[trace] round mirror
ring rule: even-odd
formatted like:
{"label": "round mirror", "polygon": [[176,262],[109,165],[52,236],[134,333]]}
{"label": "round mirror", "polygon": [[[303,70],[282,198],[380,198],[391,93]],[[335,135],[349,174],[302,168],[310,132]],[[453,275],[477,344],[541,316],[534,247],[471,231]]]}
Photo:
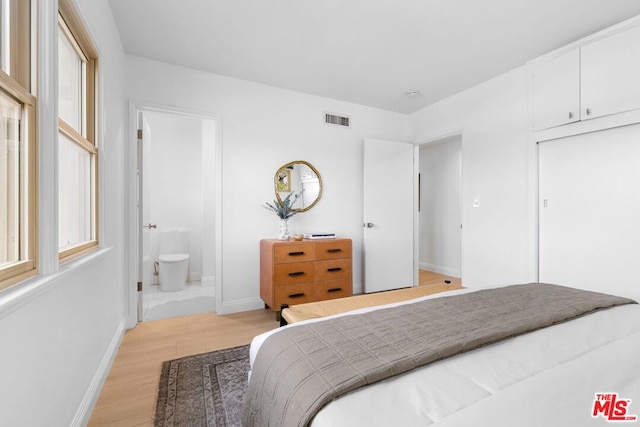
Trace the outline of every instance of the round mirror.
{"label": "round mirror", "polygon": [[281,203],[292,191],[300,195],[291,209],[298,212],[303,212],[310,209],[320,200],[322,193],[322,180],[318,171],[309,163],[305,161],[299,160],[286,164],[279,168],[275,175],[274,179],[276,198]]}

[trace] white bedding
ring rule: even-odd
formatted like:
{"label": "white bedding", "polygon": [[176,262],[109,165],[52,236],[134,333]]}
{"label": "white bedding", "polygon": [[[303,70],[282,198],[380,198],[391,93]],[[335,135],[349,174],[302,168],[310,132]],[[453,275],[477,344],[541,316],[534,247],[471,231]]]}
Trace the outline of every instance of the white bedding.
{"label": "white bedding", "polygon": [[[362,426],[392,426],[401,427],[434,425],[438,427],[471,426],[584,426],[609,424],[602,416],[591,417],[596,393],[618,393],[619,399],[631,399],[627,415],[640,415],[640,306],[633,304],[604,310],[564,323],[523,335],[422,367],[403,375],[363,388],[334,400],[317,414],[310,426],[317,427]],[[252,365],[260,345],[274,330],[256,337],[252,343],[250,356]],[[463,290],[418,298],[422,300],[474,291]],[[345,315],[382,308],[376,307],[343,314]],[[301,322],[286,327],[297,327]],[[399,305],[410,301],[385,306]]]}

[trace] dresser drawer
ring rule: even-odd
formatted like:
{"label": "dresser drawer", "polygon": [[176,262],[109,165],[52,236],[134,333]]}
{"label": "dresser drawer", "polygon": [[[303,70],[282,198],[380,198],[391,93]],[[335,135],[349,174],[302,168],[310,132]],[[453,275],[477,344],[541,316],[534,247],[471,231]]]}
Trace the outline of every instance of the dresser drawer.
{"label": "dresser drawer", "polygon": [[339,259],[333,259],[318,261],[315,262],[315,281],[321,281],[343,278],[351,278],[351,258],[341,258]]}
{"label": "dresser drawer", "polygon": [[352,295],[352,240],[343,238],[321,240],[284,241],[273,239],[264,239],[260,241],[260,296],[266,306],[278,313],[282,304],[296,305],[316,301],[343,297]]}
{"label": "dresser drawer", "polygon": [[314,293],[314,285],[308,283],[306,284],[299,284],[279,286],[275,287],[275,292],[274,305],[273,309],[279,311],[281,304],[290,304],[288,305],[300,304],[314,301],[315,296]]}
{"label": "dresser drawer", "polygon": [[315,247],[315,259],[317,260],[341,258],[351,258],[351,249],[352,245],[350,240],[335,240],[329,239],[326,241],[320,242],[316,242]]}
{"label": "dresser drawer", "polygon": [[352,289],[351,278],[346,278],[344,279],[332,280],[314,284],[314,288],[315,300],[325,300],[346,297],[352,295]]}
{"label": "dresser drawer", "polygon": [[281,264],[276,264],[274,267],[274,286],[290,284],[307,283],[314,281],[314,270],[315,268],[313,260],[306,262],[301,262]]}
{"label": "dresser drawer", "polygon": [[315,260],[315,245],[311,242],[301,242],[299,243],[290,243],[279,245],[274,245],[274,264],[297,262]]}

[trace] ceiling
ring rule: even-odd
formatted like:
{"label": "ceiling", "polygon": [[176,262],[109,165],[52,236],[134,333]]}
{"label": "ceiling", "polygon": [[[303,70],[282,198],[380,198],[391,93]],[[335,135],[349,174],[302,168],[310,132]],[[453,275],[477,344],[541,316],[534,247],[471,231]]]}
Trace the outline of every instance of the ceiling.
{"label": "ceiling", "polygon": [[[126,53],[195,69],[321,96],[403,113],[409,113],[515,68],[538,56],[640,13],[640,0],[262,0],[109,0]],[[420,91],[420,96],[409,97],[405,94],[412,90]]]}

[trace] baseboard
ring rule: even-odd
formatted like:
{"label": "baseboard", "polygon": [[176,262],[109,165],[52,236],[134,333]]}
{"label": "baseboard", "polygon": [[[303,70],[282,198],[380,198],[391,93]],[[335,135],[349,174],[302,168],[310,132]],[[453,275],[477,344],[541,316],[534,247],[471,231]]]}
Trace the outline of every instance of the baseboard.
{"label": "baseboard", "polygon": [[353,293],[353,295],[356,295],[364,293],[364,288],[363,283],[353,283],[352,289]]}
{"label": "baseboard", "polygon": [[223,302],[220,307],[217,311],[217,313],[222,315],[227,314],[246,311],[256,310],[264,308],[264,302],[260,298],[256,299],[251,299],[239,300],[227,302]]}
{"label": "baseboard", "polygon": [[459,278],[461,277],[461,271],[458,269],[430,264],[429,263],[419,262],[419,268],[425,270],[431,271],[437,273]]}
{"label": "baseboard", "polygon": [[93,378],[77,411],[71,424],[72,427],[80,427],[87,426],[89,422],[103,386],[107,378],[125,332],[125,319],[123,319],[118,326],[113,338]]}
{"label": "baseboard", "polygon": [[211,277],[203,276],[201,279],[201,286],[206,287],[210,287],[215,286],[215,277]]}

